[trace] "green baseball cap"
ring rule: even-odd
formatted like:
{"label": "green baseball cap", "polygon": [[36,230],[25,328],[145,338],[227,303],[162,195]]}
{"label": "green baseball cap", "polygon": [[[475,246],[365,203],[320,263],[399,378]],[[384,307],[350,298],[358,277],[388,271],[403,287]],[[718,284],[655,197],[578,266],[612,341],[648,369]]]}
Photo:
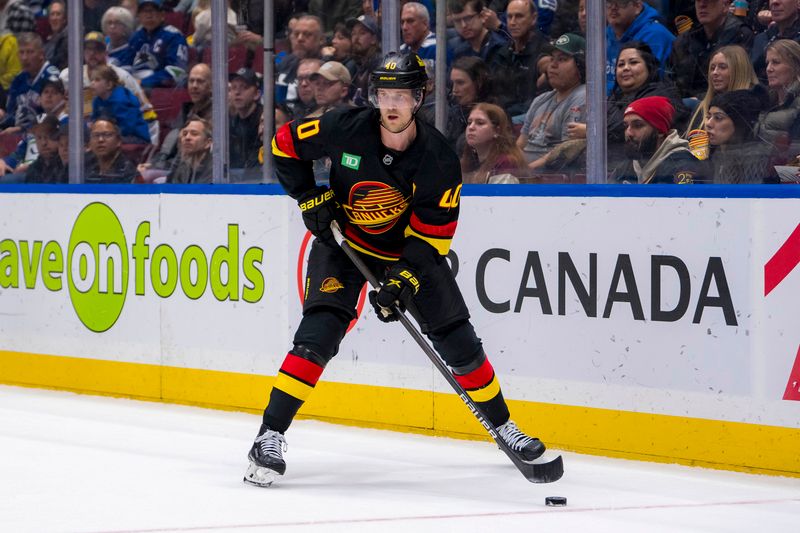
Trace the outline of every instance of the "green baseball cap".
{"label": "green baseball cap", "polygon": [[586,49],[586,41],[582,36],[572,33],[562,34],[555,42],[553,47],[569,55],[573,56],[577,54],[584,54]]}

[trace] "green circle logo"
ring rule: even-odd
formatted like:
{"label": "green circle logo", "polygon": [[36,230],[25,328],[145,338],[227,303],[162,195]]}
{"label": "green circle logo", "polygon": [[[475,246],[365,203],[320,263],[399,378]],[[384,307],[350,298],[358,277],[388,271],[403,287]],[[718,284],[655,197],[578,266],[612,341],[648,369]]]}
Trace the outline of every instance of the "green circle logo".
{"label": "green circle logo", "polygon": [[95,202],[85,207],[78,216],[71,232],[66,266],[70,298],[74,309],[81,322],[90,330],[98,333],[106,331],[113,326],[121,314],[126,297],[128,282],[128,261],[127,246],[122,226],[116,215],[107,205]]}

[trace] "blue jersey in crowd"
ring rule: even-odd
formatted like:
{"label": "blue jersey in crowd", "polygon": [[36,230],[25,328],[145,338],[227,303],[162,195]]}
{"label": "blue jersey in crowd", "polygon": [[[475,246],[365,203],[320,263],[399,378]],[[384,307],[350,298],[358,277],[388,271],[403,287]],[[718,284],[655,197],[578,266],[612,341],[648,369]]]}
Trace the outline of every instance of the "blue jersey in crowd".
{"label": "blue jersey in crowd", "polygon": [[172,26],[162,24],[150,34],[142,27],[132,35],[129,41],[129,47],[116,59],[140,81],[142,86],[146,88],[175,86],[183,82],[187,74],[188,62],[188,46],[185,38],[178,29]]}
{"label": "blue jersey in crowd", "polygon": [[14,78],[9,88],[6,109],[6,116],[0,123],[0,129],[17,126],[25,130],[36,123],[37,116],[43,112],[39,104],[39,99],[45,79],[54,77],[58,78],[60,70],[46,61],[36,76],[32,76],[24,70]]}

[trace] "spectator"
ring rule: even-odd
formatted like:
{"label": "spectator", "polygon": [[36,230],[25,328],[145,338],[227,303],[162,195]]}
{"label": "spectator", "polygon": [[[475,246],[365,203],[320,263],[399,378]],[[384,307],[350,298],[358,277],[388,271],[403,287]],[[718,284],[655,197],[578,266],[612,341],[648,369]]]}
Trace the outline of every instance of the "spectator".
{"label": "spectator", "polygon": [[773,145],[775,158],[783,164],[794,159],[800,152],[800,44],[792,40],[782,39],[773,42],[767,46],[766,53],[767,66],[766,71],[770,96],[770,106],[760,115],[756,130],[757,136]]}
{"label": "spectator", "polygon": [[0,128],[5,128],[5,133],[25,131],[36,122],[36,117],[42,112],[39,99],[44,80],[59,74],[58,70],[47,62],[44,53],[43,41],[38,34],[27,32],[18,35],[18,53],[22,71],[14,78],[8,92],[8,98],[5,111],[0,110]]}
{"label": "spectator", "polygon": [[45,44],[45,56],[50,63],[60,70],[62,70],[67,67],[67,53],[68,49],[67,36],[67,17],[65,0],[53,0],[48,7],[47,12],[48,20],[51,32]]}
{"label": "spectator", "polygon": [[179,149],[178,154],[167,176],[167,183],[212,183],[212,165],[211,150],[212,132],[210,122],[197,118],[191,118],[180,131]]}
{"label": "spectator", "polygon": [[35,12],[27,6],[25,0],[0,0],[0,32],[8,31],[14,34],[18,37],[22,33],[35,32]]}
{"label": "spectator", "polygon": [[347,68],[352,80],[357,68],[356,62],[352,55],[352,47],[351,34],[345,23],[337,23],[335,27],[331,41],[331,45],[322,49],[322,60],[325,62],[333,60],[343,64]]}
{"label": "spectator", "polygon": [[[230,168],[249,170],[258,167],[258,152],[262,145],[262,136],[259,132],[263,108],[260,102],[262,81],[260,76],[252,70],[247,68],[243,68],[230,75],[229,93],[230,119],[229,137],[230,141]],[[261,176],[261,170],[257,168],[257,178]]]}
{"label": "spectator", "polygon": [[[193,17],[195,32],[187,41],[198,51],[201,57],[205,48],[211,45],[211,33],[212,27],[211,14],[211,6],[209,5],[195,12]],[[236,14],[230,7],[230,0],[227,0],[226,4],[227,8],[226,18],[227,26],[227,38],[229,45],[237,41],[237,18]]]}
{"label": "spectator", "polygon": [[509,42],[508,37],[496,31],[486,28],[483,11],[485,7],[483,0],[448,0],[448,6],[452,21],[458,36],[449,43],[448,47],[452,48],[452,60],[465,56],[476,56],[481,58],[492,71],[499,51],[507,47]]}
{"label": "spectator", "polygon": [[622,151],[625,141],[626,127],[624,123],[624,114],[630,103],[648,96],[662,96],[671,100],[671,125],[685,126],[690,113],[684,106],[676,87],[671,82],[663,81],[659,74],[659,63],[647,44],[632,41],[623,45],[619,53],[616,68],[615,83],[607,105],[607,131],[609,168],[613,168],[618,163],[627,160]]}
{"label": "spectator", "polygon": [[129,53],[129,41],[136,28],[134,16],[129,10],[123,7],[115,6],[106,11],[101,20],[102,31],[108,41],[107,47],[108,63],[117,66],[121,66],[124,59]]}
{"label": "spectator", "polygon": [[757,86],[751,91],[744,90],[729,91],[715,97],[711,102],[705,125],[711,147],[711,163],[713,167],[713,182],[717,184],[764,183],[778,183],[777,173],[771,163],[771,147],[755,137],[753,129],[758,119],[759,113],[764,106],[766,96],[761,86]]}
{"label": "spectator", "polygon": [[[83,32],[98,31],[98,32],[102,31],[101,23],[102,17],[107,10],[118,3],[118,0],[83,0]],[[142,1],[140,0],[138,4],[142,4]]]}
{"label": "spectator", "polygon": [[401,26],[401,35],[403,43],[399,49],[401,53],[414,52],[423,60],[428,60],[435,65],[436,55],[436,36],[430,29],[430,15],[427,8],[422,4],[418,2],[409,2],[403,5],[400,18]]}
{"label": "spectator", "polygon": [[286,102],[297,120],[304,118],[316,108],[316,103],[314,99],[316,91],[315,83],[312,78],[313,74],[319,71],[322,64],[321,59],[315,58],[305,58],[300,61],[297,71],[297,96],[295,100]]}
{"label": "spectator", "polygon": [[188,80],[188,92],[190,101],[182,104],[177,119],[173,123],[173,127],[164,138],[158,151],[152,156],[150,161],[144,164],[146,169],[156,169],[165,171],[170,168],[177,155],[181,129],[191,117],[198,117],[207,121],[211,121],[212,107],[212,90],[211,69],[207,64],[199,63],[190,70]]}
{"label": "spectator", "polygon": [[547,88],[545,73],[551,57],[550,55],[553,49],[545,35],[538,30],[537,21],[537,14],[532,0],[512,0],[508,3],[506,12],[508,29],[512,39],[506,47],[497,52],[497,67],[493,72],[494,85],[498,92],[499,101],[510,116],[522,115],[526,112],[535,96]]}
{"label": "spectator", "polygon": [[525,158],[515,142],[507,115],[502,108],[494,104],[478,103],[472,108],[467,123],[464,149],[461,158],[461,165],[464,183],[518,183],[516,176],[525,169]]}
{"label": "spectator", "polygon": [[621,183],[660,183],[689,184],[708,181],[704,163],[698,160],[690,151],[688,141],[680,137],[677,130],[671,128],[675,111],[669,99],[662,96],[650,96],[631,102],[624,112],[625,144],[625,153],[628,159],[625,165],[617,169],[610,181]]}
{"label": "spectator", "polygon": [[276,100],[279,104],[284,101],[296,101],[298,97],[297,71],[301,60],[308,58],[320,58],[323,41],[322,23],[318,17],[308,15],[304,15],[297,18],[290,35],[291,52],[282,57],[276,67],[277,80],[276,85]]}
{"label": "spectator", "polygon": [[309,0],[307,10],[309,14],[318,17],[322,23],[322,27],[325,32],[332,32],[336,24],[357,17],[362,14],[361,5],[361,0]]}
{"label": "spectator", "polygon": [[586,1],[586,0],[579,0],[578,17],[578,22],[581,36],[586,36],[587,26]]}
{"label": "spectator", "polygon": [[479,57],[468,56],[454,60],[450,75],[452,88],[451,95],[454,102],[449,108],[445,133],[447,139],[455,149],[457,153],[462,153],[466,121],[472,108],[476,103],[490,99],[491,89],[490,76],[487,66]]}
{"label": "spectator", "polygon": [[119,126],[125,143],[150,143],[150,134],[141,112],[140,103],[134,94],[122,85],[113,68],[108,65],[100,65],[93,71],[90,84],[93,95],[91,120],[95,120],[103,116],[113,117]]}
{"label": "spectator", "polygon": [[[66,125],[67,121],[65,87],[58,77],[53,77],[43,81],[40,99],[40,105],[43,112],[37,118],[37,123],[41,122],[48,116],[55,116],[61,125]],[[37,159],[39,153],[34,136],[30,129],[18,143],[13,153],[0,160],[0,175],[10,173],[24,173],[31,163]]]}
{"label": "spectator", "polygon": [[68,183],[67,170],[58,153],[58,144],[59,121],[55,116],[48,115],[43,121],[34,125],[31,129],[35,139],[39,154],[35,161],[26,169],[24,179],[25,183],[35,183],[39,184],[50,183]]}
{"label": "spectator", "polygon": [[320,116],[330,110],[341,107],[350,107],[349,96],[351,85],[351,78],[347,69],[341,63],[334,61],[330,61],[323,64],[318,71],[310,76],[315,88],[315,100],[317,107],[308,117],[313,117]]}
{"label": "spectator", "polygon": [[687,136],[691,130],[702,129],[712,99],[717,95],[729,91],[751,89],[759,83],[745,49],[737,45],[720,47],[711,57],[708,70],[708,88],[703,99],[697,107],[690,120],[686,132]]}
{"label": "spectator", "polygon": [[119,59],[122,65],[127,66],[145,89],[157,87],[170,87],[179,85],[185,80],[188,61],[188,48],[184,36],[174,27],[165,25],[162,7],[162,0],[139,0],[137,16],[141,26],[131,37],[129,50]]}
{"label": "spectator", "polygon": [[369,86],[369,76],[379,65],[382,59],[379,27],[376,19],[363,15],[355,19],[349,19],[347,24],[351,31],[352,49],[353,55],[356,62],[356,71],[353,77],[353,84],[355,93],[353,100],[356,105],[366,105]]}
{"label": "spectator", "polygon": [[[84,57],[83,80],[84,115],[87,117],[91,115],[94,95],[90,87],[92,75],[99,66],[109,65],[113,69],[122,85],[137,97],[142,115],[147,124],[150,135],[151,144],[158,145],[160,138],[160,126],[154,109],[138,81],[126,70],[118,66],[110,64],[103,34],[96,32],[90,32],[85,35],[83,57]],[[69,79],[69,69],[63,69],[59,76],[66,87]]]}
{"label": "spectator", "polygon": [[730,0],[695,0],[696,13],[700,26],[679,35],[674,44],[670,62],[672,74],[683,98],[698,98],[706,92],[708,84],[707,76],[709,59],[716,49],[726,45],[737,44],[750,51],[753,40],[753,32],[744,22],[728,12]]}
{"label": "spectator", "polygon": [[130,13],[132,17],[136,17],[138,10],[138,0],[120,0],[119,7],[126,9]]}
{"label": "spectator", "polygon": [[544,168],[548,163],[548,155],[559,144],[568,139],[567,125],[571,123],[585,122],[586,95],[585,90],[585,39],[575,34],[565,34],[558,38],[554,44],[556,49],[547,71],[548,83],[554,89],[535,98],[527,112],[517,144],[523,151],[529,168],[534,169]]}
{"label": "spectator", "polygon": [[780,39],[790,39],[796,42],[800,42],[800,2],[796,0],[770,0],[769,8],[772,24],[764,31],[755,36],[750,56],[755,71],[761,82],[766,81],[766,61],[765,54],[768,45]]}
{"label": "spectator", "polygon": [[132,162],[122,153],[121,148],[122,139],[120,129],[113,119],[104,117],[95,121],[91,126],[89,138],[89,149],[84,162],[84,183],[90,184],[113,183],[132,183],[136,173],[136,169]]}
{"label": "spectator", "polygon": [[647,44],[658,61],[659,70],[667,64],[675,37],[666,27],[661,24],[659,13],[641,0],[606,0],[606,9],[608,24],[606,31],[606,56],[607,90],[610,95],[614,87],[617,58],[622,45],[629,42],[636,41]]}
{"label": "spectator", "polygon": [[4,107],[7,99],[7,94],[13,80],[22,70],[19,57],[17,40],[13,33],[3,30],[0,34],[0,106]]}

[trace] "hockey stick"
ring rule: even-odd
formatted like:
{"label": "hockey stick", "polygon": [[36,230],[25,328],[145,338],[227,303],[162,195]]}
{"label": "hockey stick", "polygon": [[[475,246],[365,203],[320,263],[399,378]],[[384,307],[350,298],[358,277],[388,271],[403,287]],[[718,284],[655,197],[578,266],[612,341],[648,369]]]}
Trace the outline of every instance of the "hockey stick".
{"label": "hockey stick", "polygon": [[[528,481],[535,483],[549,483],[559,480],[563,474],[563,463],[561,455],[548,462],[535,463],[524,461],[499,435],[496,428],[481,409],[468,395],[464,389],[453,376],[442,359],[419,330],[396,303],[392,308],[404,327],[481,424]],[[380,282],[365,264],[358,254],[346,241],[337,222],[335,221],[330,224],[335,239],[345,253],[369,283],[372,288],[376,289],[380,288]]]}

